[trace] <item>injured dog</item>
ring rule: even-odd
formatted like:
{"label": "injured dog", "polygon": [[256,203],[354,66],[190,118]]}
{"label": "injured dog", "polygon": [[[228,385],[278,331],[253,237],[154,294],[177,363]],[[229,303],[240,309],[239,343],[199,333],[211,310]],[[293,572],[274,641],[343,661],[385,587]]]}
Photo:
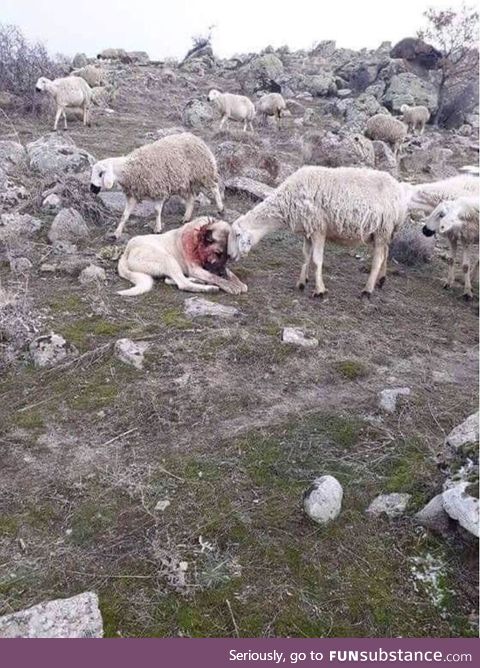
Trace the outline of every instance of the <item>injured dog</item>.
{"label": "injured dog", "polygon": [[135,287],[117,292],[129,296],[144,294],[152,289],[155,277],[164,277],[166,283],[175,285],[181,290],[193,292],[216,292],[220,289],[231,294],[239,294],[247,291],[247,286],[238,279],[226,266],[228,258],[227,247],[230,225],[226,222],[206,217],[201,217],[167,233],[136,236],[129,241],[118,263],[118,274],[133,283]]}

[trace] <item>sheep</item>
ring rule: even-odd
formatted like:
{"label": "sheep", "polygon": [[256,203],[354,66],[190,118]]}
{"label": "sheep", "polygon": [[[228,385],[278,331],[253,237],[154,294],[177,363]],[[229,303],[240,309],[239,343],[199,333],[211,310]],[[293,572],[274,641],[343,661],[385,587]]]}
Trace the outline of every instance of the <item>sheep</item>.
{"label": "sheep", "polygon": [[419,212],[425,216],[431,213],[437,205],[444,201],[458,199],[459,197],[478,196],[479,192],[479,180],[475,175],[468,174],[462,174],[439,181],[414,185],[403,183],[404,188],[408,193],[409,200],[408,205],[409,214]]}
{"label": "sheep", "polygon": [[98,67],[91,65],[86,65],[85,67],[79,68],[71,72],[71,76],[75,76],[80,77],[86,81],[91,88],[104,85],[107,83],[106,74],[104,70]]}
{"label": "sheep", "polygon": [[218,184],[218,172],[214,155],[203,140],[189,133],[179,133],[170,135],[135,150],[127,156],[110,158],[97,162],[92,169],[90,188],[96,195],[102,187],[110,190],[117,181],[127,197],[127,202],[119,224],[112,236],[119,238],[136,204],[146,199],[154,201],[157,214],[154,230],[156,234],[161,232],[162,226],[161,216],[164,203],[168,197],[175,194],[185,197],[187,201],[183,222],[190,221],[193,211],[195,194],[202,187],[212,191],[219,213],[223,212],[223,203]]}
{"label": "sheep", "polygon": [[478,196],[474,197],[461,197],[454,200],[442,202],[435,208],[425,221],[423,232],[426,236],[432,236],[437,232],[448,239],[450,250],[447,262],[449,266],[448,275],[444,283],[444,288],[447,289],[453,286],[455,278],[455,259],[459,241],[462,246],[462,268],[464,275],[464,291],[463,296],[466,301],[473,298],[471,282],[470,245],[479,243],[479,203]]}
{"label": "sheep", "polygon": [[423,134],[426,124],[430,118],[430,113],[427,107],[421,105],[419,106],[411,106],[404,104],[400,107],[400,111],[402,114],[402,120],[407,125],[408,131],[413,133],[418,129],[420,130],[420,134]]}
{"label": "sheep", "polygon": [[97,55],[97,59],[102,60],[119,60],[127,56],[126,50],[122,49],[110,48],[105,49]]}
{"label": "sheep", "polygon": [[222,117],[220,122],[219,129],[222,129],[227,119],[238,121],[243,121],[244,125],[243,127],[244,133],[247,129],[247,125],[253,131],[252,121],[255,115],[255,109],[254,105],[249,98],[245,96],[227,93],[222,93],[215,89],[211,89],[208,94],[208,100],[213,103],[220,113]]}
{"label": "sheep", "polygon": [[303,250],[304,261],[296,287],[303,290],[308,279],[310,264],[314,265],[316,279],[314,297],[324,297],[326,290],[322,275],[324,244],[328,240],[345,245],[357,245],[361,243],[372,243],[374,247],[371,271],[362,295],[370,297],[378,278],[379,288],[385,283],[389,245],[395,231],[405,220],[408,198],[401,184],[388,173],[366,168],[304,166],[290,176],[266,199],[233,223],[229,239],[228,254],[233,259],[237,259],[248,252],[265,234],[284,226],[304,236]]}
{"label": "sheep", "polygon": [[63,113],[64,121],[64,129],[67,130],[67,121],[65,109],[69,107],[81,107],[83,110],[83,125],[90,125],[89,111],[91,102],[92,94],[91,88],[83,78],[70,76],[53,80],[41,76],[36,83],[36,91],[45,91],[52,96],[56,103],[56,112],[54,124],[54,130],[56,131],[60,117]]}
{"label": "sheep", "polygon": [[283,97],[280,93],[270,93],[262,96],[258,101],[256,105],[256,113],[262,116],[265,124],[268,116],[274,116],[277,120],[278,126],[280,126],[280,120],[286,111],[286,103]]}
{"label": "sheep", "polygon": [[406,137],[408,130],[406,125],[401,121],[391,116],[384,114],[376,114],[368,119],[365,132],[365,136],[370,139],[383,141],[390,145],[396,158],[397,157],[399,149]]}

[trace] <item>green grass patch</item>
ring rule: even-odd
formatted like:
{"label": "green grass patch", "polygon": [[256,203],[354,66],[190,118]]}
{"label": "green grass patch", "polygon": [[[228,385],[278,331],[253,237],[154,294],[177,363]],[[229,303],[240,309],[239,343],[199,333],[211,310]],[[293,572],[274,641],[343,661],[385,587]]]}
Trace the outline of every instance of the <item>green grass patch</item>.
{"label": "green grass patch", "polygon": [[337,373],[347,380],[351,380],[352,381],[366,376],[368,372],[364,364],[356,360],[340,360],[342,361],[335,362],[333,366]]}

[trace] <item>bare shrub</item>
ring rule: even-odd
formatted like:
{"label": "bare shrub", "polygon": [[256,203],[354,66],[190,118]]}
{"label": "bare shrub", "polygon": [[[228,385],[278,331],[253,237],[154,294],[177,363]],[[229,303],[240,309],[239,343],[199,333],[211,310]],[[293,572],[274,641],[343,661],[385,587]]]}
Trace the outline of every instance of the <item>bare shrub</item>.
{"label": "bare shrub", "polygon": [[401,229],[393,238],[390,248],[390,257],[399,262],[408,266],[420,265],[431,261],[434,251],[435,239],[427,237],[422,234],[421,227],[418,223],[410,222]]}
{"label": "bare shrub", "polygon": [[28,295],[26,287],[22,290],[16,292],[5,289],[0,285],[0,371],[4,370],[15,361],[38,332],[39,322],[38,316],[33,310],[31,300]]}

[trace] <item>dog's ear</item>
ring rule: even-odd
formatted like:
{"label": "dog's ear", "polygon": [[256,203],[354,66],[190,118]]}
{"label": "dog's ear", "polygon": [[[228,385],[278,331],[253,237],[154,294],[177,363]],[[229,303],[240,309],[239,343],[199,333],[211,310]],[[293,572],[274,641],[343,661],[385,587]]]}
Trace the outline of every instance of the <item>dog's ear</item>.
{"label": "dog's ear", "polygon": [[201,228],[199,236],[201,242],[203,246],[207,246],[212,244],[216,241],[215,240],[213,236],[213,231],[210,226],[211,225],[207,225],[202,228]]}

